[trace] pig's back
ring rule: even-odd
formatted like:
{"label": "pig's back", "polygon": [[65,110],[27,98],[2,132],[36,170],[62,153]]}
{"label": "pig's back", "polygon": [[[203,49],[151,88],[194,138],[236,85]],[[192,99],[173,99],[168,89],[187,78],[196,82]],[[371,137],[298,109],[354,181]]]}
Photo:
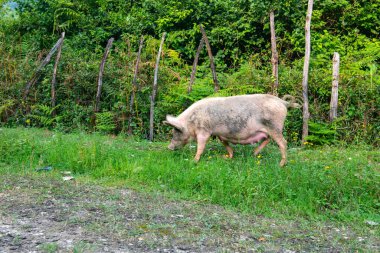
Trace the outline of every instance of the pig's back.
{"label": "pig's back", "polygon": [[273,122],[273,121],[277,114],[282,115],[286,115],[286,107],[282,103],[280,99],[274,96],[265,94],[254,94],[252,95],[246,95],[227,97],[206,98],[197,102],[187,109],[182,115],[186,120],[190,128],[202,128],[207,129],[217,134],[222,133],[228,133],[232,135],[238,133],[243,132],[249,129],[253,130],[265,127],[265,122]]}

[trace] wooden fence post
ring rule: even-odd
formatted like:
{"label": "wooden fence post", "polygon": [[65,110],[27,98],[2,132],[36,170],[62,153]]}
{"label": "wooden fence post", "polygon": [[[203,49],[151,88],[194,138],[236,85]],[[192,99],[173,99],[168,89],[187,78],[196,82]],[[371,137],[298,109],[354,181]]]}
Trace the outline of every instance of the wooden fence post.
{"label": "wooden fence post", "polygon": [[330,122],[332,122],[337,116],[338,98],[338,94],[339,74],[339,68],[340,60],[339,53],[335,52],[334,51],[333,60],[333,72],[332,89],[330,107]]}
{"label": "wooden fence post", "polygon": [[131,134],[132,134],[132,129],[131,125],[132,121],[132,117],[134,112],[133,108],[135,96],[135,94],[138,89],[137,77],[138,73],[140,58],[144,40],[143,34],[140,39],[138,52],[135,67],[134,76],[132,82],[132,92],[130,98],[129,110],[130,112],[128,122],[128,133]]}
{"label": "wooden fence post", "polygon": [[162,35],[162,37],[159,49],[156,60],[154,75],[154,80],[153,85],[152,94],[150,97],[151,106],[150,107],[150,129],[149,140],[152,141],[153,141],[154,135],[153,126],[154,128],[154,105],[158,87],[157,88],[158,76],[158,72],[159,64],[161,53],[166,35],[166,33],[165,31]]}
{"label": "wooden fence post", "polygon": [[62,43],[63,42],[63,38],[61,37],[56,43],[50,51],[43,61],[39,66],[35,72],[32,77],[26,85],[23,95],[23,99],[24,101],[27,97],[29,93],[31,87],[36,83],[38,79],[41,74],[42,69],[50,62],[52,56],[58,48]]}
{"label": "wooden fence post", "polygon": [[194,82],[195,78],[196,70],[199,58],[200,53],[204,45],[204,40],[203,35],[198,46],[196,53],[193,64],[192,69],[190,80],[190,82],[188,88],[188,94],[190,94],[192,90],[192,86]]}
{"label": "wooden fence post", "polygon": [[212,53],[211,47],[207,36],[205,31],[202,25],[200,23],[200,28],[204,41],[205,42],[208,53],[208,54],[210,61],[210,67],[211,67],[214,84],[214,92],[217,92],[220,88],[218,82],[215,68],[214,59]]}
{"label": "wooden fence post", "polygon": [[272,66],[272,76],[273,80],[272,87],[272,94],[276,96],[278,95],[278,55],[276,42],[275,27],[274,16],[274,12],[273,9],[270,13],[270,24],[271,38],[271,42],[272,60],[271,58]]}
{"label": "wooden fence post", "polygon": [[310,26],[312,14],[313,4],[313,0],[308,0],[308,6],[305,25],[305,55],[303,71],[303,78],[302,82],[303,92],[302,91],[303,97],[303,123],[302,140],[302,144],[305,143],[306,139],[308,135],[308,121],[310,116],[309,112],[308,91],[308,73],[309,69],[310,53]]}
{"label": "wooden fence post", "polygon": [[111,47],[114,40],[114,38],[110,38],[108,41],[103,57],[99,67],[98,84],[97,93],[96,97],[95,112],[99,112],[100,108],[100,99],[101,95],[102,81],[105,64],[107,58]]}
{"label": "wooden fence post", "polygon": [[56,114],[56,112],[54,108],[56,105],[56,80],[57,70],[59,62],[61,55],[62,48],[63,44],[63,41],[65,36],[65,32],[62,32],[61,36],[62,40],[62,43],[59,45],[55,63],[53,73],[52,83],[51,88],[51,107],[53,108],[52,115],[53,116],[57,115]]}

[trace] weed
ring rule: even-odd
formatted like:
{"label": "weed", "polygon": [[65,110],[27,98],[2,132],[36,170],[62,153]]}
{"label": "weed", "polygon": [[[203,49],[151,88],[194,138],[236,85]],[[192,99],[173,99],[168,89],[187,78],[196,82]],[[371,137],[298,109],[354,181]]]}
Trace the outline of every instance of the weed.
{"label": "weed", "polygon": [[95,248],[92,244],[89,243],[84,241],[79,241],[81,242],[77,242],[74,246],[72,252],[75,253],[76,253],[93,252]]}
{"label": "weed", "polygon": [[51,253],[58,252],[59,247],[57,243],[43,243],[45,244],[41,244],[39,248],[41,251],[42,252],[47,253]]}

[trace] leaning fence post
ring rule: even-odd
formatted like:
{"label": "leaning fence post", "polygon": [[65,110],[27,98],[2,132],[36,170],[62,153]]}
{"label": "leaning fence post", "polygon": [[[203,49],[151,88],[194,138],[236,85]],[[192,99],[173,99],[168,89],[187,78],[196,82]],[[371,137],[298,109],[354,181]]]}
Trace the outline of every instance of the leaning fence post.
{"label": "leaning fence post", "polygon": [[200,28],[203,38],[205,42],[208,53],[208,54],[210,61],[210,67],[211,67],[214,84],[214,92],[216,92],[220,89],[219,84],[217,78],[217,76],[214,63],[214,59],[212,53],[211,47],[207,36],[205,31],[202,25],[200,23]]}
{"label": "leaning fence post", "polygon": [[132,91],[130,99],[129,111],[130,111],[128,122],[128,133],[130,134],[132,133],[132,129],[131,125],[132,121],[132,117],[134,112],[133,107],[135,96],[135,94],[138,89],[137,77],[138,73],[140,58],[144,39],[143,34],[140,39],[138,52],[135,67],[134,76],[132,82]]}
{"label": "leaning fence post", "polygon": [[114,40],[114,38],[110,38],[108,41],[103,57],[99,68],[98,83],[97,93],[96,97],[95,112],[99,112],[100,108],[100,99],[101,95],[102,81],[105,64],[105,62],[107,58],[111,47]]}
{"label": "leaning fence post", "polygon": [[199,58],[200,53],[204,45],[204,38],[202,37],[199,44],[194,60],[193,64],[192,69],[190,80],[188,88],[188,94],[190,94],[192,90],[192,86],[194,82],[195,78],[196,70]]}
{"label": "leaning fence post", "polygon": [[333,60],[333,72],[332,89],[330,107],[330,122],[331,122],[337,117],[338,97],[338,93],[339,73],[339,68],[340,60],[339,53],[335,52],[334,51]]}
{"label": "leaning fence post", "polygon": [[52,115],[55,116],[56,114],[55,108],[56,102],[56,88],[55,90],[56,84],[56,78],[58,65],[61,55],[62,48],[63,44],[63,41],[65,36],[65,32],[62,32],[61,36],[62,40],[62,43],[59,45],[55,63],[53,73],[51,89],[51,107],[53,108]]}
{"label": "leaning fence post", "polygon": [[152,94],[150,97],[151,106],[150,107],[150,129],[149,140],[152,141],[153,141],[154,133],[153,129],[154,125],[154,105],[157,92],[158,72],[159,63],[160,59],[161,53],[166,35],[166,33],[165,31],[162,35],[162,37],[159,49],[156,60],[154,75],[154,80],[153,85]]}
{"label": "leaning fence post", "polygon": [[32,77],[26,85],[25,89],[24,90],[23,97],[24,101],[27,97],[29,93],[31,87],[36,83],[38,79],[41,74],[42,69],[50,62],[52,56],[58,48],[62,43],[63,41],[63,37],[61,37],[56,43],[50,51],[43,61],[39,66],[36,71],[33,75]]}

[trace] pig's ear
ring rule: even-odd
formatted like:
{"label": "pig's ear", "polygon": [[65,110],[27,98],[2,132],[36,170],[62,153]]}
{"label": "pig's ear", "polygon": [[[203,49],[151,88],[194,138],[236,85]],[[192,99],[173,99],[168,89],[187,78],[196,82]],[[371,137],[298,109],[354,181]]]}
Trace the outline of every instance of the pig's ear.
{"label": "pig's ear", "polygon": [[171,126],[177,129],[182,132],[183,132],[184,128],[180,122],[179,122],[177,118],[170,115],[167,115],[166,117],[166,121],[163,121],[163,123]]}

